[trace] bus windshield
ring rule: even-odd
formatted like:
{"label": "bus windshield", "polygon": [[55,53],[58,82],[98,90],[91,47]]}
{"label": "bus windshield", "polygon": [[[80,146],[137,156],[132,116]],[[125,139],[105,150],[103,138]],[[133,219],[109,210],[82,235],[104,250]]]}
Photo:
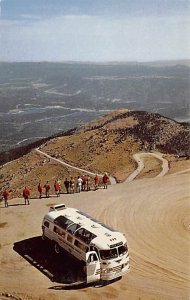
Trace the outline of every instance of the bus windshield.
{"label": "bus windshield", "polygon": [[112,259],[118,257],[117,249],[115,248],[116,249],[106,250],[100,250],[100,255],[101,259],[105,260]]}
{"label": "bus windshield", "polygon": [[121,256],[127,253],[128,249],[127,244],[124,245],[119,247],[118,246],[118,250],[119,256]]}

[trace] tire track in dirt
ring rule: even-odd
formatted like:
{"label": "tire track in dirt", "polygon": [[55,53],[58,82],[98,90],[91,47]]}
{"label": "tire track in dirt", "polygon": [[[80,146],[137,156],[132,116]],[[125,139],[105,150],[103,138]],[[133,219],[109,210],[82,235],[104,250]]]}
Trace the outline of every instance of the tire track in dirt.
{"label": "tire track in dirt", "polygon": [[[145,182],[138,182],[138,186],[135,182],[125,185],[126,190],[121,191],[121,195],[114,195],[115,199],[100,212],[98,217],[102,219],[107,224],[125,233],[128,239],[130,257],[131,261],[131,272],[128,276],[128,281],[132,283],[133,279],[138,281],[141,286],[145,285],[148,292],[153,290],[160,294],[165,293],[169,295],[168,297],[158,299],[186,299],[188,286],[190,285],[189,278],[189,248],[190,244],[189,237],[189,216],[190,212],[188,191],[184,189],[184,180],[187,185],[188,175],[186,174],[174,181],[174,176],[169,176],[164,179],[160,178],[150,179],[146,184],[146,189],[144,188]],[[146,286],[149,281],[150,286]]]}

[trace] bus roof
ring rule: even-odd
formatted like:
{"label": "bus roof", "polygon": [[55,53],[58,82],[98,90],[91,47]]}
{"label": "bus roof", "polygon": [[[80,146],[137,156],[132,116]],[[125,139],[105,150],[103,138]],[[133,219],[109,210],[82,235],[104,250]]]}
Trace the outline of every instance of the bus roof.
{"label": "bus roof", "polygon": [[81,211],[74,208],[65,207],[64,205],[56,205],[58,206],[51,207],[49,212],[45,216],[45,218],[52,222],[53,222],[68,231],[69,231],[77,237],[82,238],[79,234],[80,232],[87,236],[87,239],[85,239],[85,243],[90,244],[96,246],[100,249],[110,249],[123,244],[127,241],[123,234],[115,230],[103,223],[97,220],[85,213]]}

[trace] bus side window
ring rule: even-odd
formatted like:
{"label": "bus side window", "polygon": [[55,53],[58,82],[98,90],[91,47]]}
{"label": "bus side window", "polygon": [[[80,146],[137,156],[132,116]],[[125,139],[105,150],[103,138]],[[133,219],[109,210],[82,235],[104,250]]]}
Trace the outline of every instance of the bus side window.
{"label": "bus side window", "polygon": [[92,239],[96,237],[96,235],[95,235],[86,229],[82,228],[81,228],[75,232],[75,236],[87,244],[89,244],[90,243]]}
{"label": "bus side window", "polygon": [[67,242],[68,240],[71,244],[73,240],[73,237],[72,236],[68,234],[67,238]]}
{"label": "bus side window", "polygon": [[61,231],[60,234],[64,239],[65,237],[65,232],[63,231]]}
{"label": "bus side window", "polygon": [[58,234],[62,237],[64,238],[65,237],[65,233],[64,230],[61,229],[55,226],[54,225],[53,231],[54,229],[54,232]]}
{"label": "bus side window", "polygon": [[79,241],[75,239],[74,244],[74,245],[85,252],[87,252],[88,247],[83,244]]}
{"label": "bus side window", "polygon": [[59,233],[59,231],[58,227],[54,226],[54,229],[53,229],[55,233]]}

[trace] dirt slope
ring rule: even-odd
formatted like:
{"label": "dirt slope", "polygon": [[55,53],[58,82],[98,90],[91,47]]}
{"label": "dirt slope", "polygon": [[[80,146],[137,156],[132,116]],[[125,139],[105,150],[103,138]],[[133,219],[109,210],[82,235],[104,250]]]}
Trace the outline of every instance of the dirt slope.
{"label": "dirt slope", "polygon": [[[189,204],[190,190],[190,173],[181,173],[153,179],[141,179],[131,182],[110,186],[108,190],[99,190],[95,192],[84,192],[80,194],[68,195],[63,195],[59,198],[52,197],[48,199],[31,199],[31,206],[24,206],[22,199],[12,199],[10,208],[4,208],[1,202],[1,218],[1,267],[0,290],[1,294],[8,293],[19,297],[23,300],[41,300],[45,299],[56,300],[67,299],[71,300],[80,299],[112,299],[171,300],[189,300],[190,282],[190,260],[189,251],[190,247],[189,232],[189,222],[190,208]],[[49,268],[55,271],[56,260],[52,254],[48,258],[53,262],[50,267],[50,261],[45,261],[46,247],[40,242],[41,224],[43,216],[48,210],[51,204],[63,202],[68,206],[84,210],[96,218],[118,229],[126,234],[128,241],[131,265],[131,272],[115,283],[102,287],[86,287],[79,285],[73,288],[69,283],[64,284],[59,281],[52,282],[44,271]],[[64,256],[58,263],[58,267],[61,268],[63,282],[66,282],[67,276],[73,272],[73,277],[76,270],[76,266],[68,270],[67,262],[68,258]],[[22,251],[35,258],[33,265],[21,255]],[[15,243],[15,251],[13,249]]]}
{"label": "dirt slope", "polygon": [[[12,197],[18,197],[22,196],[22,190],[25,185],[29,186],[32,191],[32,196],[36,196],[37,192],[37,186],[40,180],[44,184],[48,179],[53,187],[56,178],[62,181],[67,177],[76,177],[82,172],[77,172],[67,166],[64,166],[48,158],[44,155],[37,153],[35,149],[40,146],[40,150],[54,158],[61,160],[73,166],[75,166],[93,173],[102,174],[106,172],[116,178],[117,182],[125,181],[134,170],[136,166],[133,155],[138,152],[160,152],[166,156],[170,164],[170,172],[172,172],[172,168],[179,168],[180,163],[184,165],[189,162],[189,152],[190,128],[188,124],[180,123],[157,114],[150,113],[139,111],[129,111],[125,109],[121,109],[96,119],[82,126],[65,133],[60,134],[38,144],[33,144],[28,148],[19,149],[17,156],[13,151],[11,159],[17,158],[17,159],[4,165],[0,166],[0,190],[6,187],[12,190]],[[155,158],[146,158],[144,170],[140,177],[154,177],[156,173],[160,173],[160,162]],[[7,157],[6,152],[3,156]]]}

